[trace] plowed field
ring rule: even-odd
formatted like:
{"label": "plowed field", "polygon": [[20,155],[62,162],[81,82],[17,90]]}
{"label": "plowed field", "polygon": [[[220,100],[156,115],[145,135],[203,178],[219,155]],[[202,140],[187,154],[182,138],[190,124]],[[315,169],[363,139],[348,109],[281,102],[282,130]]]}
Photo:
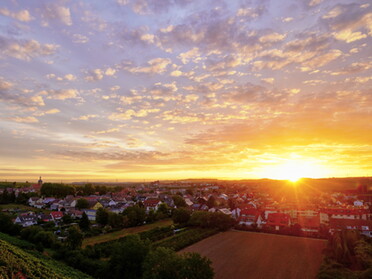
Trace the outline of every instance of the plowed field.
{"label": "plowed field", "polygon": [[215,279],[315,279],[322,260],[322,250],[326,245],[326,241],[316,239],[295,237],[279,235],[238,231],[223,232],[203,240],[182,250],[181,252],[197,252],[211,259],[215,273]]}

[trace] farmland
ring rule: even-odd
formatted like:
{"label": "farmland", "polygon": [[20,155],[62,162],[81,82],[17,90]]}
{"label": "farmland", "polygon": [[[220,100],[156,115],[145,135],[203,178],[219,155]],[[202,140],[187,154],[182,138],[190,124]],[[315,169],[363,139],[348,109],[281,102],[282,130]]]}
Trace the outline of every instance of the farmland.
{"label": "farmland", "polygon": [[106,242],[121,238],[127,235],[141,232],[145,231],[150,230],[156,227],[161,227],[168,226],[174,223],[173,222],[173,221],[169,219],[165,219],[167,220],[161,220],[157,222],[154,223],[141,226],[128,228],[118,231],[111,233],[101,235],[84,239],[83,244],[82,246],[85,247],[89,245],[94,245],[100,243]]}
{"label": "farmland", "polygon": [[182,250],[181,252],[197,252],[211,259],[215,273],[215,279],[241,278],[248,279],[262,279],[266,278],[287,279],[307,278],[311,279],[315,278],[322,260],[322,251],[326,245],[326,241],[317,239],[303,238],[279,235],[233,231],[227,231],[203,240]]}

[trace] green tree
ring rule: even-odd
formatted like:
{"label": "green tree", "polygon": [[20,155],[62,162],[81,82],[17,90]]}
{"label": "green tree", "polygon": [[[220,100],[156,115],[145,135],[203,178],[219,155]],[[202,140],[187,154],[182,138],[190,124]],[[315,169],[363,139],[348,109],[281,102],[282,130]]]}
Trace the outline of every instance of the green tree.
{"label": "green tree", "polygon": [[214,275],[210,260],[205,257],[201,257],[198,253],[186,253],[182,255],[177,255],[173,250],[159,246],[157,249],[150,252],[144,261],[143,268],[144,271],[143,276],[144,279],[212,279]]}
{"label": "green tree", "polygon": [[144,268],[143,279],[175,279],[180,278],[180,271],[182,264],[180,257],[178,257],[174,251],[168,248],[159,247],[155,250],[150,252],[147,257],[144,263]]}
{"label": "green tree", "polygon": [[84,212],[83,211],[82,217],[79,223],[79,227],[83,230],[85,231],[89,230],[90,226],[90,220],[88,218],[87,214]]}
{"label": "green tree", "polygon": [[101,225],[104,226],[108,224],[109,216],[108,211],[103,208],[99,208],[96,212],[96,222]]}
{"label": "green tree", "polygon": [[156,214],[157,212],[157,219],[162,219],[166,218],[170,216],[170,209],[166,203],[161,203],[158,208]]}
{"label": "green tree", "polygon": [[172,198],[174,202],[174,204],[177,208],[182,207],[186,207],[187,205],[185,201],[182,197],[178,195],[174,195]]}
{"label": "green tree", "polygon": [[183,259],[181,270],[181,278],[194,279],[212,279],[214,276],[214,272],[212,267],[211,266],[212,263],[210,259],[201,256],[200,254],[196,253],[186,253],[182,255],[182,261]]}
{"label": "green tree", "polygon": [[108,225],[109,225],[113,228],[122,228],[123,226],[123,216],[112,212],[108,212]]}
{"label": "green tree", "polygon": [[173,211],[172,219],[174,223],[179,224],[187,224],[190,219],[191,213],[190,211],[184,208],[178,208]]}
{"label": "green tree", "polygon": [[212,208],[216,206],[216,201],[214,196],[212,195],[211,195],[208,200],[206,204],[209,208]]}
{"label": "green tree", "polygon": [[69,224],[73,222],[73,221],[72,217],[68,214],[64,214],[62,218],[63,223],[65,224]]}
{"label": "green tree", "polygon": [[91,185],[93,184],[85,184],[83,190],[83,194],[86,195],[93,195],[95,192],[95,190],[93,186]]}
{"label": "green tree", "polygon": [[89,208],[89,203],[86,199],[82,198],[81,198],[77,200],[76,205],[75,207],[80,210],[82,209],[86,209]]}
{"label": "green tree", "polygon": [[148,253],[149,249],[149,243],[140,239],[139,235],[129,235],[125,240],[116,246],[109,261],[109,267],[111,275],[110,278],[127,278],[136,279],[142,278],[142,266],[145,259]]}
{"label": "green tree", "polygon": [[123,213],[124,216],[127,216],[129,226],[135,226],[142,225],[144,222],[146,218],[146,214],[145,209],[136,205],[135,206],[129,207],[124,210]]}
{"label": "green tree", "polygon": [[77,249],[81,248],[82,242],[84,237],[79,228],[75,226],[71,226],[68,231],[68,235],[66,241],[67,245],[72,249]]}

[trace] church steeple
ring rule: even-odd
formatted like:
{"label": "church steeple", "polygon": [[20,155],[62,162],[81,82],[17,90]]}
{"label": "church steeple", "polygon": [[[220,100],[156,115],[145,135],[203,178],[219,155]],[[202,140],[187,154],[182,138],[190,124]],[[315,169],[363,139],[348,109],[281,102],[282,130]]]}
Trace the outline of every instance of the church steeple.
{"label": "church steeple", "polygon": [[40,175],[38,182],[39,186],[41,186],[43,182],[41,178],[41,177]]}

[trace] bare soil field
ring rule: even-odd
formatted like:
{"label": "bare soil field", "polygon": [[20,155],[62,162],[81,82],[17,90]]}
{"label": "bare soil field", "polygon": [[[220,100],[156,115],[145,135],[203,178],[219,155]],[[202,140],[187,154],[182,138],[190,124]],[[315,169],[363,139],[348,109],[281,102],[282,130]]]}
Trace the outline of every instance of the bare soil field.
{"label": "bare soil field", "polygon": [[215,274],[215,279],[315,279],[323,257],[322,252],[326,245],[326,241],[324,240],[269,234],[238,231],[223,232],[203,240],[182,250],[181,252],[197,252],[211,259]]}

